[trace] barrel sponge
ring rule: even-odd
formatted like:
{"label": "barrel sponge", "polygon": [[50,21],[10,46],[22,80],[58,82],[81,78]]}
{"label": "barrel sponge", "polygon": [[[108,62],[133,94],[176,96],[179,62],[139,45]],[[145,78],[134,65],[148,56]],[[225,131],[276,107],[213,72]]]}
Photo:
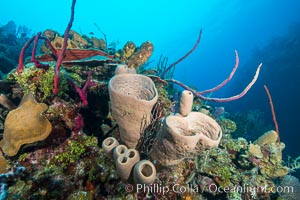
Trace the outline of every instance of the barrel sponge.
{"label": "barrel sponge", "polygon": [[119,64],[119,66],[118,64],[115,71],[115,75],[120,74],[127,73],[131,74],[135,74],[137,73],[135,69],[133,68],[128,68],[128,66],[123,64]]}
{"label": "barrel sponge", "polygon": [[219,144],[222,137],[222,132],[221,128],[215,120],[208,116],[202,113],[198,112],[191,112],[185,117],[178,115],[171,115],[165,118],[162,130],[158,133],[157,142],[153,146],[152,151],[150,157],[154,160],[158,161],[162,166],[168,166],[175,165],[183,161],[187,154],[190,153],[197,154],[206,149],[215,147]]}
{"label": "barrel sponge", "polygon": [[196,149],[201,151],[203,148],[210,148],[217,147],[219,144],[222,137],[222,130],[218,123],[212,118],[211,117],[200,112],[191,112],[186,118],[186,119],[189,123],[189,131],[194,134],[199,134],[199,140]]}
{"label": "barrel sponge", "polygon": [[9,112],[5,121],[3,139],[1,143],[3,150],[8,156],[12,156],[16,155],[22,145],[32,143],[46,139],[52,130],[52,126],[50,122],[42,113],[48,109],[47,105],[43,103],[37,103],[34,98],[32,94],[26,94],[23,98],[19,106],[15,109]]}
{"label": "barrel sponge", "polygon": [[151,112],[152,108],[157,101],[158,95],[156,88],[152,80],[148,77],[143,75],[137,74],[125,74],[127,73],[115,75],[109,82],[109,92],[111,104],[112,117],[116,120],[119,127],[121,140],[130,148],[135,148],[140,138],[141,127],[141,123],[147,124],[150,122]]}

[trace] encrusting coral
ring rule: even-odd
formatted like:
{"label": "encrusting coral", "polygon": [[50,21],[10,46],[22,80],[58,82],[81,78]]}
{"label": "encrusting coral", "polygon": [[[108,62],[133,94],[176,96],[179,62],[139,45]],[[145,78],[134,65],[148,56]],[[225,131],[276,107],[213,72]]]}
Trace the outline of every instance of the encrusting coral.
{"label": "encrusting coral", "polygon": [[250,144],[248,149],[249,153],[250,156],[254,156],[254,157],[259,159],[263,158],[263,154],[262,153],[259,145],[254,144]]}
{"label": "encrusting coral", "polygon": [[6,170],[7,165],[7,161],[3,156],[1,152],[0,154],[0,174],[8,172],[7,171],[7,168]]}
{"label": "encrusting coral", "polygon": [[[26,94],[30,93],[38,95],[35,98],[39,101],[45,102],[50,97],[54,94],[52,92],[53,86],[54,68],[50,66],[48,70],[39,69],[37,68],[31,63],[26,68],[25,67],[23,71],[19,76],[16,72],[11,74],[8,78],[11,81],[16,81],[22,89],[25,95]],[[67,81],[65,77],[61,77],[61,85],[59,86],[60,90],[60,95],[64,93],[66,90]]]}
{"label": "encrusting coral", "polygon": [[48,137],[52,129],[52,126],[48,119],[41,114],[47,110],[48,106],[45,104],[36,102],[32,94],[31,93],[24,96],[19,106],[15,109],[9,112],[6,119],[4,133],[2,143],[2,148],[5,153],[10,156],[13,156],[17,154],[22,144],[27,144],[32,143],[43,140]]}

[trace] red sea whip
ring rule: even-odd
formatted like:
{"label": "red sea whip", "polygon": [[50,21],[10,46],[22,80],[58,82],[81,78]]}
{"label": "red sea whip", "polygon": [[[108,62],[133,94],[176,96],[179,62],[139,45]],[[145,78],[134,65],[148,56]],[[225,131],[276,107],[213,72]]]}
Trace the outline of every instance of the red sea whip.
{"label": "red sea whip", "polygon": [[69,34],[70,29],[71,29],[74,18],[74,11],[76,0],[73,0],[72,2],[71,11],[71,15],[70,20],[66,29],[64,33],[64,39],[61,51],[58,57],[56,64],[54,79],[54,84],[53,93],[56,94],[58,93],[59,89],[59,79],[60,67],[63,60],[64,56],[67,46],[67,42]]}

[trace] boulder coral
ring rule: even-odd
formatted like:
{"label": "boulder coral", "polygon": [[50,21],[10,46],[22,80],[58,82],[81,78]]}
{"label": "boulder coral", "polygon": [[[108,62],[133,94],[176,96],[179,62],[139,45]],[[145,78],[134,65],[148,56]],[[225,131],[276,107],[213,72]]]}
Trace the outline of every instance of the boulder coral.
{"label": "boulder coral", "polygon": [[266,144],[271,144],[277,142],[278,138],[278,133],[273,130],[269,130],[271,131],[268,131],[261,136],[255,141],[254,142],[254,143],[260,145],[258,146],[262,146]]}
{"label": "boulder coral", "polygon": [[52,125],[48,119],[41,114],[48,109],[47,105],[43,103],[37,103],[32,94],[30,93],[24,96],[19,106],[15,109],[9,112],[5,121],[5,126],[3,138],[1,145],[4,152],[9,156],[13,156],[17,154],[22,144],[27,144],[32,143],[43,140],[48,137],[52,129]]}

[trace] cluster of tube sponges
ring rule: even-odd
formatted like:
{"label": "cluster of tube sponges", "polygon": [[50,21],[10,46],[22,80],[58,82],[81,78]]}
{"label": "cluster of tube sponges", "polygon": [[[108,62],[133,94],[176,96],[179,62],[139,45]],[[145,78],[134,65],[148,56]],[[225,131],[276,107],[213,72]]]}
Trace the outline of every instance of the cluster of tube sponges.
{"label": "cluster of tube sponges", "polygon": [[108,156],[114,159],[118,176],[123,180],[126,181],[133,177],[133,179],[136,184],[149,184],[153,183],[156,177],[156,169],[154,165],[151,161],[147,160],[140,160],[139,152],[135,149],[129,149],[124,145],[120,145],[116,139],[112,137],[108,137],[102,142],[102,147]]}
{"label": "cluster of tube sponges", "polygon": [[[141,122],[149,124],[151,117],[151,111],[158,98],[158,94],[154,83],[149,77],[136,73],[133,69],[129,68],[125,65],[121,65],[116,68],[116,75],[109,81],[109,90],[112,116],[116,121],[119,127],[121,142],[126,145],[121,145],[113,138],[107,138],[103,143],[103,147],[109,155],[112,150],[106,150],[114,147],[113,153],[118,174],[123,179],[128,180],[132,168],[134,168],[133,173],[134,178],[137,183],[150,183],[155,180],[145,180],[145,177],[152,177],[156,172],[154,165],[149,161],[139,161],[139,152],[135,150],[142,134],[141,127]],[[150,155],[150,159],[164,166],[170,166],[175,165],[181,162],[186,158],[188,154],[194,153],[196,154],[206,149],[218,146],[222,137],[222,129],[214,119],[200,112],[191,112],[194,97],[192,92],[186,90],[182,92],[180,102],[179,111],[164,118],[162,126],[156,137],[157,142],[153,143],[152,151]]]}

